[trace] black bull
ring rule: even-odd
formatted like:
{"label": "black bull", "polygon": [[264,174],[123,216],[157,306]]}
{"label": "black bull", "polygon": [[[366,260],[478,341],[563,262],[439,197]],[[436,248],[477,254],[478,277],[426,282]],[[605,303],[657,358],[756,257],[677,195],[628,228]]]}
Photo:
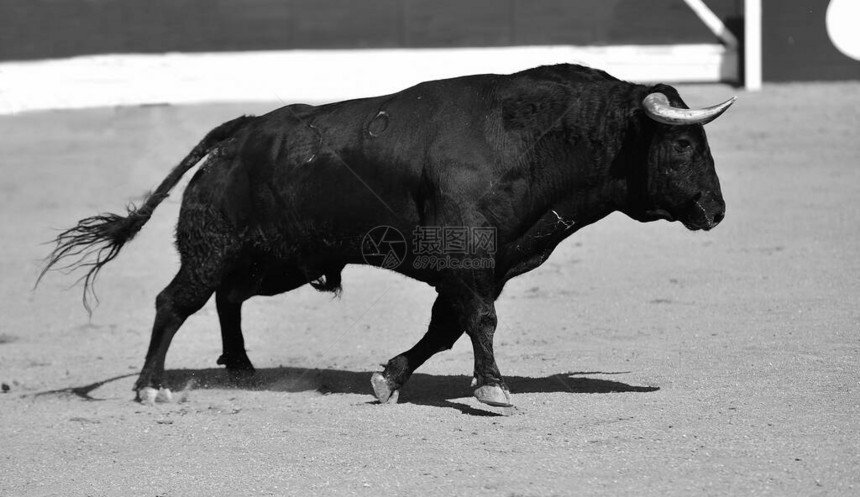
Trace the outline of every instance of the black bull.
{"label": "black bull", "polygon": [[221,328],[224,352],[217,362],[234,371],[254,371],[245,351],[240,323],[242,302],[253,296],[283,293],[309,283],[320,290],[339,291],[345,264],[378,264],[434,286],[437,292],[428,331],[415,346],[391,359],[371,380],[378,400],[392,402],[413,371],[437,352],[449,349],[465,331],[473,344],[475,397],[490,405],[510,405],[510,395],[494,358],[493,337],[497,322],[494,303],[509,279],[540,266],[565,237],[617,210],[643,222],[661,219],[678,220],[691,230],[713,228],[723,218],[725,206],[703,126],[726,110],[733,100],[705,109],[688,109],[674,88],[665,85],[645,86],[620,81],[603,72],[572,64],[537,68],[510,75],[479,75],[423,83],[398,93],[319,106],[289,105],[258,117],[243,116],[213,129],[144,201],[125,215],[107,214],[87,218],[60,235],[44,271],[67,259],[85,268],[84,303],[96,275],[142,227],[182,175],[207,156],[185,191],[176,233],[182,267],[156,300],[156,315],[149,349],[135,389],[138,399],[149,400],[162,385],[165,357],[172,338],[187,317],[199,310],[214,292]]}

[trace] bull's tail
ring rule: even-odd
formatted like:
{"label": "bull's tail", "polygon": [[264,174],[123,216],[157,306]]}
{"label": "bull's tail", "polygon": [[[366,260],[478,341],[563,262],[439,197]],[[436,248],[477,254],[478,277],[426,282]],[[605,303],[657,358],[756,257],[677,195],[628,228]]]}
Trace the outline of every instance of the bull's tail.
{"label": "bull's tail", "polygon": [[56,245],[53,251],[46,259],[46,264],[36,282],[36,286],[50,269],[56,269],[70,272],[80,268],[86,269],[86,273],[78,280],[84,283],[83,304],[87,311],[91,314],[90,297],[97,301],[92,287],[101,268],[116,257],[124,245],[136,235],[150,218],[156,208],[168,195],[184,174],[194,166],[216,146],[229,138],[248,121],[253,118],[249,116],[242,116],[221,125],[210,131],[168,175],[155,190],[149,193],[140,207],[130,205],[125,216],[112,213],[106,213],[81,219],[77,225],[59,234],[54,241]]}

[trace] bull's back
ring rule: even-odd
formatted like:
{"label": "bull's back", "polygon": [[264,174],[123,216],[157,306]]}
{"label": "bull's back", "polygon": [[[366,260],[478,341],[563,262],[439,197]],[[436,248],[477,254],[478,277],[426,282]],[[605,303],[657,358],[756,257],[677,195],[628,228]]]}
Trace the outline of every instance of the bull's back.
{"label": "bull's back", "polygon": [[[486,146],[483,130],[488,108],[486,82],[479,78],[462,78],[421,84],[394,94],[317,106],[286,106],[260,118],[247,132],[241,148],[240,160],[245,161],[258,204],[274,216],[297,212],[308,222],[340,232],[362,233],[379,224],[400,225],[415,225],[420,223],[419,200],[423,184],[428,179],[426,167],[436,160],[449,165],[459,157]],[[451,154],[452,161],[445,160],[446,154]],[[460,144],[459,150],[451,145]]]}
{"label": "bull's back", "polygon": [[422,83],[394,94],[316,106],[289,105],[259,117],[246,126],[207,174],[217,176],[199,180],[194,196],[219,205],[222,212],[244,230],[249,226],[281,239],[304,243],[310,240],[356,240],[378,225],[391,225],[406,233],[425,221],[427,204],[442,192],[458,189],[459,201],[469,201],[468,183],[474,183],[481,192],[492,179],[483,176],[502,175],[501,153],[487,137],[503,133],[497,94],[522,83],[523,76],[481,75]]}

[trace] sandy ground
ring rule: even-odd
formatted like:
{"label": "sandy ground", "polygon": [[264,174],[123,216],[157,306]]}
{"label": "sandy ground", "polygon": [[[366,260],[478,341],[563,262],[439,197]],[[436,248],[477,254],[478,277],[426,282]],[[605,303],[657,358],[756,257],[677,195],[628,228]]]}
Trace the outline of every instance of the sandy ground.
{"label": "sandy ground", "polygon": [[[707,128],[728,205],[727,219],[712,233],[690,233],[677,223],[638,224],[618,213],[568,239],[542,268],[512,281],[498,303],[497,359],[515,395],[516,412],[486,407],[470,397],[471,349],[467,339],[427,363],[411,381],[397,405],[377,405],[368,380],[377,365],[412,345],[425,332],[434,293],[431,288],[389,272],[361,267],[347,269],[342,299],[304,289],[272,298],[257,298],[246,305],[245,326],[249,355],[260,371],[256,387],[232,388],[214,362],[220,352],[220,337],[212,301],[179,332],[167,357],[177,402],[148,407],[132,402],[131,388],[147,346],[155,296],[178,268],[171,235],[180,195],[163,204],[141,235],[103,273],[98,286],[101,303],[90,321],[71,277],[52,272],[35,293],[31,289],[54,232],[98,211],[116,210],[154,186],[210,127],[238,114],[273,107],[241,105],[129,108],[31,114],[0,118],[0,266],[0,380],[9,391],[0,396],[0,496],[370,495],[610,495],[860,495],[860,256],[860,139],[860,83],[767,86],[761,94],[743,94],[734,108]],[[736,91],[725,86],[691,86],[680,89],[691,105],[712,104]]]}

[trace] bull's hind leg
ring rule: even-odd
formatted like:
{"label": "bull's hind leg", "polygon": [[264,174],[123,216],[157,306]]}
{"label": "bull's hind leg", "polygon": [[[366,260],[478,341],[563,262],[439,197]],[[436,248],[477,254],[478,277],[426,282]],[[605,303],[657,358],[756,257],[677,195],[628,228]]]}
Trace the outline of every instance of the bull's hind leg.
{"label": "bull's hind leg", "polygon": [[239,375],[254,373],[254,368],[246,353],[241,325],[241,316],[242,300],[236,301],[229,296],[229,292],[219,289],[216,293],[216,304],[221,330],[223,353],[217,360],[217,364],[226,366],[226,369],[232,373]]}
{"label": "bull's hind leg", "polygon": [[214,274],[206,274],[206,272],[189,270],[187,265],[183,265],[172,281],[156,298],[156,315],[150,343],[143,368],[135,385],[136,401],[153,401],[156,393],[163,385],[163,378],[166,353],[175,334],[187,318],[201,308],[213,293],[215,287]]}

